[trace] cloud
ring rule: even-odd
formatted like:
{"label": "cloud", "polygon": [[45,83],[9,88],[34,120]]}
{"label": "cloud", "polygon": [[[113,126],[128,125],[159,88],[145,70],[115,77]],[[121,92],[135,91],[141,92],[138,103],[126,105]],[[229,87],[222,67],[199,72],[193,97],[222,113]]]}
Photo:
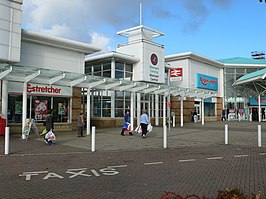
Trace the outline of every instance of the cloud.
{"label": "cloud", "polygon": [[[89,43],[98,43],[106,48],[114,47],[112,38],[116,38],[116,32],[123,29],[132,27],[139,24],[139,0],[126,0],[41,0],[24,0],[23,5],[23,26],[32,31],[41,32],[79,41]],[[167,0],[167,4],[164,0],[143,0],[143,12],[146,16],[144,19],[144,23],[149,20],[155,21],[159,19],[164,21],[166,23],[181,23],[181,24],[186,32],[193,32],[199,29],[204,23],[211,13],[211,6],[215,5],[219,8],[227,8],[232,0]]]}
{"label": "cloud", "polygon": [[93,33],[89,33],[89,34],[91,38],[91,44],[96,46],[102,49],[103,52],[107,52],[111,50],[110,41],[111,39],[107,36],[102,35],[104,34],[100,34],[96,32],[91,32]]}
{"label": "cloud", "polygon": [[40,29],[40,32],[46,33],[51,35],[58,36],[65,36],[66,38],[71,37],[71,27],[70,27],[65,24],[55,24],[51,26],[51,28],[44,29]]}

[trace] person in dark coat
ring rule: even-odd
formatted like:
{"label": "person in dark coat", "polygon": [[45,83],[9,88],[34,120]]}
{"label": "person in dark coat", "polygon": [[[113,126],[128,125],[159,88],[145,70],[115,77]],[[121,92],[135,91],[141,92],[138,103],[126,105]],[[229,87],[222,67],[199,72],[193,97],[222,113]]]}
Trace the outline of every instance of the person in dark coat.
{"label": "person in dark coat", "polygon": [[77,120],[77,125],[78,133],[78,137],[86,137],[83,135],[84,123],[85,125],[84,120],[84,114],[82,113],[81,112]]}
{"label": "person in dark coat", "polygon": [[46,115],[46,119],[45,123],[47,132],[49,132],[51,129],[53,132],[54,126],[54,122],[52,112],[53,111],[49,110],[47,116]]}
{"label": "person in dark coat", "polygon": [[133,135],[133,134],[130,130],[130,111],[128,110],[126,110],[124,116],[124,123],[122,128],[121,135],[124,136],[125,129],[127,131],[129,131],[129,135]]}

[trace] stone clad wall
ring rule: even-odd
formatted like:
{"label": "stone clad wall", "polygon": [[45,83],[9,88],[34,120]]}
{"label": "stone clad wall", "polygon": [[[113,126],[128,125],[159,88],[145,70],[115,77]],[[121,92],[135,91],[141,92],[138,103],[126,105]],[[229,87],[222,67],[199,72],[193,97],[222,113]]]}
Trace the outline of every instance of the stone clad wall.
{"label": "stone clad wall", "polygon": [[72,106],[72,130],[76,130],[77,128],[77,119],[79,115],[82,111],[81,109],[82,105],[82,100],[81,102],[82,97],[81,92],[81,88],[75,87],[73,89]]}

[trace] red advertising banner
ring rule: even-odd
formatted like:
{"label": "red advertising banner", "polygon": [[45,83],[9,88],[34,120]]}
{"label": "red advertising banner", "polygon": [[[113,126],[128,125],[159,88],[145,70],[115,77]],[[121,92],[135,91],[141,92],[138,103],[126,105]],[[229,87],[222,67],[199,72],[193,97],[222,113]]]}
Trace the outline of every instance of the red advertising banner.
{"label": "red advertising banner", "polygon": [[46,100],[34,100],[34,104],[35,120],[38,121],[45,121],[46,117],[46,116],[48,113],[48,101]]}
{"label": "red advertising banner", "polygon": [[175,81],[182,80],[183,73],[182,68],[171,68],[170,71],[170,81]]}

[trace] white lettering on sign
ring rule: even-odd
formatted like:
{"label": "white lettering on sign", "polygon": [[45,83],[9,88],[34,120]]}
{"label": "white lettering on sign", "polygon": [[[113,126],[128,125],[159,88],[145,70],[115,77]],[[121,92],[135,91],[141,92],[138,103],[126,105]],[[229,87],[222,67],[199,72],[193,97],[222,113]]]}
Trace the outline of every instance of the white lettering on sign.
{"label": "white lettering on sign", "polygon": [[[117,175],[120,173],[114,168],[118,168],[127,167],[127,165],[119,165],[117,166],[108,166],[105,168],[99,170],[99,172],[98,172],[94,169],[88,170],[88,168],[69,169],[67,169],[65,173],[67,174],[71,174],[67,177],[71,179],[72,179],[79,176],[85,177],[89,177],[93,176],[85,172],[90,171],[94,176],[98,177],[102,175],[100,174],[107,176],[112,176]],[[61,179],[65,178],[65,177],[56,173],[47,171],[36,171],[32,172],[24,172],[18,176],[25,177],[25,180],[30,181],[32,176],[37,176],[41,174],[46,174],[44,178],[43,176],[43,180],[47,180],[50,178],[56,178]]]}

